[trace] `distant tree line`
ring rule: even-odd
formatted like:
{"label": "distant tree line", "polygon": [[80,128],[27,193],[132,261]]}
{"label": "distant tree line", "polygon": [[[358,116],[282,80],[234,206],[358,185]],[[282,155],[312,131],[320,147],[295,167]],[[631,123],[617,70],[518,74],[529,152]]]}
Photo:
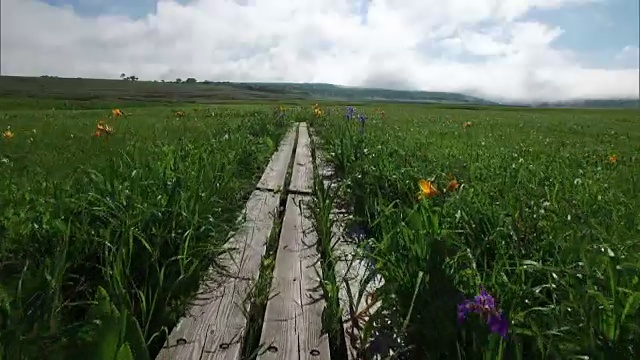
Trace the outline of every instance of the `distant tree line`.
{"label": "distant tree line", "polygon": [[121,73],[120,78],[123,80],[131,81],[133,82],[138,81],[138,77],[134,75],[128,76],[127,77],[125,73]]}
{"label": "distant tree line", "polygon": [[[185,80],[181,78],[176,78],[172,83],[182,84],[194,84],[198,83],[197,78],[190,77]],[[128,81],[135,82],[139,81],[139,77],[132,75],[126,75],[125,73],[121,73],[119,77],[123,80]],[[217,82],[205,80],[200,83],[205,84],[218,84],[229,83],[228,81],[222,82]],[[42,75],[41,78],[58,78],[58,76]],[[160,82],[164,83],[166,82],[171,83],[173,81],[158,80],[153,80],[153,82]]]}
{"label": "distant tree line", "polygon": [[175,82],[177,83],[181,83],[192,84],[197,83],[197,80],[194,78],[190,77],[183,81],[181,78],[177,78]]}

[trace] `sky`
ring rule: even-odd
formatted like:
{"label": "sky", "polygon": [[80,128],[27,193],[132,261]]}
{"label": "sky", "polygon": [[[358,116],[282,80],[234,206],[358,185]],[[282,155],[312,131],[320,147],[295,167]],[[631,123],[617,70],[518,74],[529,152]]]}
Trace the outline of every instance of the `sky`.
{"label": "sky", "polygon": [[135,75],[141,80],[172,80],[191,77],[214,81],[315,82],[397,89],[457,92],[500,101],[539,101],[596,98],[640,98],[639,0],[273,0],[2,0],[0,4],[0,73],[5,75],[119,78],[120,74]]}

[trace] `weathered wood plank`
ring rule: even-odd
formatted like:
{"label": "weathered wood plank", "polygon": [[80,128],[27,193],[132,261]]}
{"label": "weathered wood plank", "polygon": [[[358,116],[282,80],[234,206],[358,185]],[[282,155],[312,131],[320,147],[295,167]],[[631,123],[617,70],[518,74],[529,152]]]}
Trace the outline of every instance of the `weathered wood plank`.
{"label": "weathered wood plank", "polygon": [[220,285],[210,282],[204,284],[201,290],[202,296],[170,334],[164,347],[158,355],[157,360],[233,359],[240,359],[242,342],[246,325],[246,321],[241,308],[251,284],[258,277],[261,258],[265,251],[266,242],[273,227],[273,217],[279,204],[279,195],[272,192],[256,190],[252,194],[245,208],[246,220],[226,246],[235,249],[221,259],[222,263],[228,266],[228,270],[232,276],[223,280]]}
{"label": "weathered wood plank", "polygon": [[[332,211],[333,222],[332,233],[334,255],[337,261],[335,267],[336,277],[339,283],[339,297],[343,315],[343,320],[348,360],[359,359],[357,351],[367,345],[360,342],[360,319],[356,319],[356,315],[361,314],[369,305],[367,301],[370,295],[374,294],[376,289],[380,286],[382,278],[377,275],[373,282],[365,283],[369,265],[367,259],[362,259],[355,246],[345,234],[349,231],[344,227],[349,216],[343,212]],[[369,307],[367,312],[372,313],[379,307],[379,303]]]}
{"label": "weathered wood plank", "polygon": [[277,191],[275,190],[281,190],[284,186],[285,180],[292,154],[294,145],[298,130],[298,124],[296,124],[288,131],[277,150],[272,157],[263,174],[261,179],[257,185],[257,189]]}
{"label": "weathered wood plank", "polygon": [[234,263],[229,267],[237,272],[236,278],[226,283],[225,294],[218,305],[218,312],[212,323],[204,348],[204,353],[202,359],[215,360],[236,360],[240,359],[247,322],[245,314],[249,307],[251,299],[248,299],[248,294],[259,275],[261,260],[265,253],[267,241],[272,230],[279,203],[279,195],[272,192],[255,190],[265,197],[260,207],[256,200],[256,206],[252,208],[257,210],[250,219],[252,226],[242,228],[243,233],[235,236],[229,245],[242,251],[239,263]]}
{"label": "weathered wood plank", "polygon": [[333,168],[328,162],[324,153],[320,148],[321,143],[313,128],[309,128],[308,131],[310,135],[312,142],[311,144],[314,149],[315,147],[315,159],[311,159],[315,161],[316,168],[325,188],[334,189],[338,184],[331,180],[335,173]]}
{"label": "weathered wood plank", "polygon": [[313,226],[309,207],[311,196],[292,195],[293,201],[298,207],[301,246],[300,255],[302,278],[301,287],[303,316],[299,335],[300,353],[300,359],[330,360],[330,355],[328,335],[322,333],[322,314],[325,307],[324,295],[320,283],[322,279],[322,273],[320,263],[321,259],[317,251],[317,235]]}
{"label": "weathered wood plank", "polygon": [[299,238],[299,220],[293,199],[290,195],[287,200],[286,210],[282,225],[271,288],[271,299],[267,302],[260,343],[267,351],[258,356],[258,360],[281,360],[298,359],[299,355],[298,330],[297,322],[301,320],[302,313],[301,290],[300,286],[301,280]]}
{"label": "weathered wood plank", "polygon": [[272,284],[272,298],[267,305],[260,343],[268,349],[257,358],[261,360],[315,359],[326,360],[330,359],[328,339],[327,335],[322,333],[322,314],[324,307],[319,280],[318,256],[315,246],[317,238],[311,225],[308,212],[300,201],[310,197],[302,195],[288,195],[286,211],[283,223]]}
{"label": "weathered wood plank", "polygon": [[292,173],[291,180],[289,187],[290,191],[306,194],[311,194],[313,187],[313,161],[311,155],[311,146],[306,122],[299,125],[298,139]]}
{"label": "weathered wood plank", "polygon": [[[350,217],[345,210],[339,210],[334,208],[331,213],[332,221],[332,248],[336,259],[335,274],[339,284],[339,299],[343,314],[343,325],[345,333],[347,356],[349,360],[354,360],[358,359],[357,349],[361,349],[365,344],[360,344],[360,334],[358,330],[359,326],[355,317],[367,307],[366,298],[380,286],[382,278],[378,276],[372,282],[365,284],[365,277],[368,271],[368,265],[367,260],[361,258],[352,239],[348,238],[346,225]],[[338,184],[329,180],[333,174],[333,170],[326,160],[322,151],[318,148],[319,140],[314,135],[313,139],[316,146],[316,167],[319,173],[323,178],[325,188],[335,188]],[[369,308],[370,313],[374,312],[380,305],[376,304]],[[361,289],[363,294],[359,296]]]}

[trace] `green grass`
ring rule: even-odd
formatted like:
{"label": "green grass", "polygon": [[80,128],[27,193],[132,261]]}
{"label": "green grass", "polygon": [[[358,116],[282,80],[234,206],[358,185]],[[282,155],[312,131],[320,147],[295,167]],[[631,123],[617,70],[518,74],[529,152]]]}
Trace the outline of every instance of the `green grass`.
{"label": "green grass", "polygon": [[[382,105],[387,115],[383,118],[371,106],[358,109],[369,116],[362,136],[357,120],[345,120],[344,109],[328,109],[331,115],[312,120],[311,124],[321,139],[321,146],[342,181],[341,201],[348,203],[368,236],[362,248],[386,282],[376,291],[383,304],[368,321],[374,331],[364,334],[365,342],[389,343],[399,359],[501,359],[636,358],[640,352],[640,128],[636,111],[612,110],[445,109],[416,105]],[[506,340],[490,332],[480,317],[471,315],[462,324],[457,321],[457,304],[478,294],[481,284],[494,296],[511,323]],[[417,200],[419,179],[432,180],[441,193],[431,199]],[[462,184],[456,191],[444,191],[451,176]],[[609,157],[616,154],[619,161],[610,164]],[[472,126],[463,130],[462,123],[472,121]],[[327,229],[326,219],[318,227]],[[327,206],[317,205],[319,212]]]}
{"label": "green grass", "polygon": [[323,169],[319,168],[319,157],[316,152],[317,146],[312,136],[311,141],[312,158],[314,162],[313,198],[309,205],[312,221],[317,238],[316,249],[320,257],[320,271],[318,275],[321,280],[320,285],[323,292],[325,304],[322,321],[324,331],[328,334],[330,351],[333,356],[345,353],[346,349],[345,339],[341,325],[342,313],[339,296],[341,281],[337,276],[336,265],[338,260],[334,251],[336,243],[333,238],[333,232],[335,225],[335,220],[332,212],[335,208],[337,191],[326,184]]}
{"label": "green grass", "polygon": [[[270,106],[250,106],[182,107],[172,106],[124,109],[128,116],[112,120],[110,110],[14,110],[0,112],[0,130],[10,127],[14,138],[0,138],[0,342],[0,359],[36,359],[99,358],[94,352],[119,333],[114,322],[115,335],[104,335],[110,321],[93,321],[97,312],[107,316],[109,300],[119,314],[134,315],[147,349],[135,348],[136,338],[127,326],[126,336],[137,360],[155,356],[164,339],[184,311],[210,266],[215,263],[239,214],[275,148],[289,126],[289,122],[275,119]],[[115,129],[111,136],[92,137],[100,118]],[[176,118],[176,110],[186,111],[186,117]],[[109,299],[106,304],[99,288],[104,288]]]}
{"label": "green grass", "polygon": [[[318,144],[334,167],[341,184],[328,189],[316,174],[313,218],[318,236],[326,307],[322,324],[329,335],[333,355],[344,355],[345,345],[340,338],[338,288],[331,207],[351,208],[356,222],[368,235],[357,252],[375,265],[366,279],[380,274],[386,282],[375,293],[382,302],[361,333],[370,353],[390,345],[398,359],[565,359],[584,355],[594,359],[635,358],[639,353],[640,325],[640,131],[636,112],[625,110],[543,110],[422,105],[368,105],[358,109],[369,116],[362,134],[358,122],[345,120],[343,107],[327,108],[323,117],[315,118],[307,108],[288,111],[286,118],[277,118],[269,105],[245,104],[208,106],[174,103],[161,106],[131,99],[39,100],[1,98],[0,130],[11,129],[14,138],[0,138],[0,349],[3,359],[94,358],[107,347],[143,360],[155,355],[206,275],[221,253],[239,214],[278,143],[293,121],[308,121],[320,139]],[[268,299],[279,225],[275,227],[245,314],[251,322],[243,350],[248,358],[260,350],[261,319]],[[481,284],[497,299],[498,307],[508,315],[510,327],[506,340],[490,333],[478,316],[457,322],[457,304],[477,294]],[[428,178],[441,190],[439,195],[419,202],[417,181]],[[116,130],[112,136],[92,137],[100,118]],[[122,107],[128,116],[111,120],[110,107]],[[451,176],[463,185],[455,191],[444,191]],[[176,111],[186,111],[186,117],[176,118]],[[386,110],[384,118],[373,107]],[[615,153],[617,163],[607,161]],[[466,120],[474,124],[463,130]]]}

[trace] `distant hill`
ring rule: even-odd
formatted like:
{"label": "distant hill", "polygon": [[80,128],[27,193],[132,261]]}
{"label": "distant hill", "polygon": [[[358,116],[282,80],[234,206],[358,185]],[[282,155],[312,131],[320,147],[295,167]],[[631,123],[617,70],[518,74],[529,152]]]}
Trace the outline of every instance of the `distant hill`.
{"label": "distant hill", "polygon": [[304,83],[300,84],[292,83],[235,83],[234,86],[262,89],[284,90],[285,92],[296,93],[301,93],[310,98],[318,99],[331,100],[372,101],[426,102],[435,103],[448,103],[463,104],[486,105],[498,105],[497,103],[474,97],[456,93],[419,91],[410,91],[368,88],[340,86],[331,84],[313,83]]}
{"label": "distant hill", "polygon": [[90,101],[165,102],[184,102],[213,103],[231,101],[282,101],[321,100],[347,102],[399,102],[493,106],[497,105],[535,107],[584,107],[607,108],[627,108],[640,107],[640,99],[623,100],[591,100],[560,102],[551,102],[531,104],[500,103],[458,93],[398,90],[340,86],[331,84],[315,83],[229,82],[196,81],[190,78],[188,82],[166,82],[76,78],[0,76],[0,97],[67,100],[79,103]]}
{"label": "distant hill", "polygon": [[107,100],[111,99],[144,101],[213,102],[232,100],[321,100],[363,102],[373,101],[388,102],[409,102],[481,105],[497,105],[499,104],[475,97],[454,93],[417,91],[406,91],[338,86],[330,84],[307,83],[303,84],[291,83],[256,83],[252,82],[240,83],[207,81],[186,83],[75,78],[0,76],[0,97],[20,97],[85,101],[92,100]]}

